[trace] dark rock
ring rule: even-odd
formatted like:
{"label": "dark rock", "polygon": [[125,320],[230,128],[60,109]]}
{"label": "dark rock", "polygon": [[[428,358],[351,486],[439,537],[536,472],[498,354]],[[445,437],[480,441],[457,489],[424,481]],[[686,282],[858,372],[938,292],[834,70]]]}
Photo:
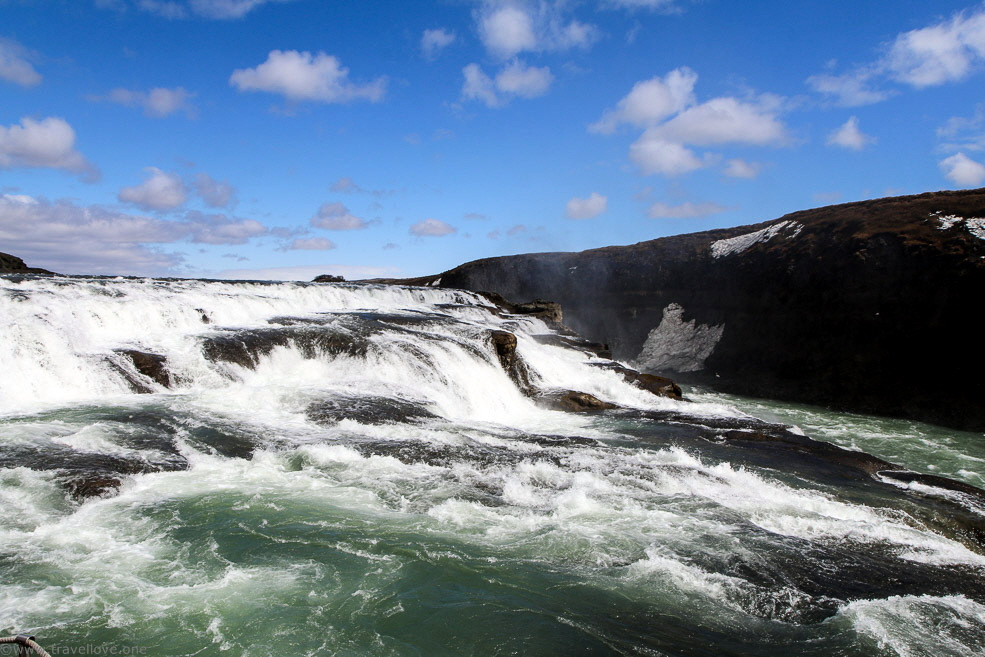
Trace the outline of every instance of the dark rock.
{"label": "dark rock", "polygon": [[489,336],[499,361],[505,371],[513,382],[524,394],[529,395],[533,394],[533,387],[530,381],[529,371],[517,353],[517,340],[515,335],[507,331],[493,330]]}
{"label": "dark rock", "polygon": [[419,403],[390,397],[359,396],[361,397],[350,396],[328,399],[310,404],[306,410],[306,414],[312,421],[322,424],[333,424],[345,419],[353,420],[360,423],[373,425],[403,423],[413,420],[431,419],[438,417]]}
{"label": "dark rock", "polygon": [[521,315],[530,315],[542,319],[550,328],[567,333],[571,332],[569,328],[564,326],[562,308],[559,303],[540,299],[522,303],[514,303],[496,292],[478,291],[479,295],[483,297],[507,313]]}
{"label": "dark rock", "polygon": [[210,316],[206,310],[201,308],[194,309],[201,314],[201,319],[202,323],[207,324],[211,324],[212,320]]}
{"label": "dark rock", "polygon": [[174,378],[168,367],[167,358],[162,355],[129,349],[115,351],[128,359],[139,373],[166,388],[171,388],[175,383]]}
{"label": "dark rock", "polygon": [[319,354],[364,356],[367,352],[369,341],[365,336],[327,326],[302,326],[301,325],[232,331],[227,333],[205,337],[202,341],[202,350],[207,359],[213,362],[231,362],[248,369],[254,369],[262,356],[268,355],[275,347],[292,346],[300,351],[305,358],[313,358]]}
{"label": "dark rock", "polygon": [[612,353],[607,344],[592,341],[577,335],[565,335],[554,333],[533,336],[535,340],[539,343],[576,349],[590,353],[601,358],[612,359]]}
{"label": "dark rock", "polygon": [[[573,253],[528,254],[478,260],[419,281],[423,284],[490,292],[486,297],[498,304],[501,295],[511,299],[550,298],[563,305],[565,323],[589,340],[610,344],[615,358],[636,362],[640,369],[732,393],[819,404],[852,411],[912,418],[970,430],[985,430],[985,406],[980,399],[980,373],[985,370],[985,350],[979,349],[980,333],[974,302],[985,288],[985,242],[968,222],[948,222],[946,217],[985,218],[985,189],[872,200],[797,212],[769,222]],[[657,332],[651,344],[665,348],[664,359],[642,358],[648,338],[666,319],[665,336]]]}
{"label": "dark rock", "polygon": [[622,375],[623,379],[637,387],[652,393],[657,396],[666,397],[678,400],[683,400],[683,393],[678,384],[670,378],[641,372],[627,368],[613,361],[609,363],[602,363],[597,366],[612,370]]}
{"label": "dark rock", "polygon": [[111,475],[97,473],[71,478],[64,482],[65,487],[73,499],[80,501],[89,498],[106,496],[117,492],[122,483],[119,478]]}
{"label": "dark rock", "polygon": [[21,258],[5,253],[0,252],[0,274],[32,274],[55,275],[55,273],[45,269],[29,267],[26,264]]}
{"label": "dark rock", "polygon": [[591,394],[572,390],[551,390],[539,392],[534,398],[540,406],[553,410],[559,410],[573,412],[583,412],[598,411],[618,408],[614,404],[600,400]]}
{"label": "dark rock", "polygon": [[344,282],[345,278],[341,276],[326,274],[322,274],[324,275],[319,275],[314,278],[312,282],[319,283],[329,283]]}

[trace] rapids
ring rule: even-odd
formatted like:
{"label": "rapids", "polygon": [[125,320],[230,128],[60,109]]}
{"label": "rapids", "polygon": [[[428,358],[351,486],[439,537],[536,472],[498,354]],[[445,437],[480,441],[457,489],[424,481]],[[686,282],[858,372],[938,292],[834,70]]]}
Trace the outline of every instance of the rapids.
{"label": "rapids", "polygon": [[[510,314],[478,294],[453,290],[375,285],[4,276],[0,289],[0,634],[32,633],[51,654],[242,655],[985,655],[985,496],[985,448],[980,438],[931,428],[692,391],[689,402],[660,397],[633,385],[603,356],[550,338],[556,331],[535,316]],[[520,388],[498,359],[491,335],[512,332],[530,384],[541,391],[576,390],[616,407],[581,413],[557,411]],[[134,352],[164,366],[162,375],[141,367]]]}

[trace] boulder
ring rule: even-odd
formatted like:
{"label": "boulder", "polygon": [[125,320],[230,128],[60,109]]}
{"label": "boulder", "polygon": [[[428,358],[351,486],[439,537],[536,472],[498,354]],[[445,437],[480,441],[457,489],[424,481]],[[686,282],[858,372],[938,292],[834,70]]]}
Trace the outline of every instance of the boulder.
{"label": "boulder", "polygon": [[341,276],[328,274],[317,275],[313,280],[313,282],[318,283],[331,283],[344,282],[345,278]]}

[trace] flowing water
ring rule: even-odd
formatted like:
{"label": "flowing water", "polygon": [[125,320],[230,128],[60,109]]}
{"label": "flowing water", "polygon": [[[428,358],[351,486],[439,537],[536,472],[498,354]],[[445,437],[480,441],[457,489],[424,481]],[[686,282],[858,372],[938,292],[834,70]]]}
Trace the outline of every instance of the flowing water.
{"label": "flowing water", "polygon": [[[231,655],[984,655],[985,647],[985,503],[975,490],[985,475],[983,436],[693,391],[691,403],[658,397],[629,383],[601,357],[560,343],[537,317],[508,315],[474,293],[371,285],[1,277],[0,287],[0,634],[31,633],[52,654]],[[498,359],[491,332],[510,331],[533,387],[587,392],[618,407],[584,414],[550,409],[523,392]],[[948,477],[958,483],[893,475],[901,468]],[[138,352],[168,369],[162,375],[141,367]],[[901,466],[877,465],[859,449]]]}

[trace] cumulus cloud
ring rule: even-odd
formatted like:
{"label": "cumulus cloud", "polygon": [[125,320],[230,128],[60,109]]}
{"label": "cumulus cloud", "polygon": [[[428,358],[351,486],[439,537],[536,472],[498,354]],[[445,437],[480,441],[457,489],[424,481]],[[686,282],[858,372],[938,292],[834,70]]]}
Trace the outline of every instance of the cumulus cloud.
{"label": "cumulus cloud", "polygon": [[559,51],[574,48],[588,48],[600,37],[597,27],[574,20],[567,20],[564,15],[566,2],[525,2],[521,0],[486,0],[477,13],[478,32],[481,40],[489,53],[502,59],[508,59],[523,52],[544,51]]}
{"label": "cumulus cloud", "polygon": [[208,206],[216,208],[229,206],[235,203],[235,189],[228,180],[217,181],[208,174],[201,172],[196,175],[194,183],[195,190]]}
{"label": "cumulus cloud", "polygon": [[571,219],[579,220],[595,218],[606,211],[607,207],[607,197],[601,195],[597,193],[593,192],[589,197],[584,199],[575,197],[569,200],[566,205],[566,216]]}
{"label": "cumulus cloud", "polygon": [[143,182],[138,185],[122,188],[118,194],[118,199],[122,202],[134,204],[145,210],[165,211],[174,209],[184,204],[187,199],[187,190],[181,178],[174,174],[165,172],[155,167],[148,167],[144,169],[148,174]]}
{"label": "cumulus cloud", "polygon": [[104,7],[122,10],[132,6],[144,11],[169,19],[184,19],[194,16],[219,20],[229,20],[241,18],[254,9],[272,2],[286,2],[291,0],[129,0],[97,0],[96,5]]}
{"label": "cumulus cloud", "polygon": [[363,229],[370,225],[366,221],[351,214],[349,210],[344,204],[337,202],[322,204],[318,211],[309,221],[312,226],[329,230],[352,230]]}
{"label": "cumulus cloud", "polygon": [[852,116],[842,125],[837,129],[830,133],[826,142],[829,145],[837,146],[852,150],[861,150],[867,145],[874,142],[876,138],[863,134],[858,126],[859,121],[856,116]]}
{"label": "cumulus cloud", "polygon": [[735,178],[750,179],[757,177],[761,169],[761,165],[757,163],[751,163],[739,158],[734,158],[727,161],[723,172],[726,176]]}
{"label": "cumulus cloud", "polygon": [[359,84],[349,81],[349,72],[336,57],[320,52],[314,55],[309,52],[271,50],[266,61],[254,68],[238,69],[231,75],[229,83],[241,91],[258,91],[279,94],[291,101],[314,101],[328,103],[346,103],[359,100],[378,102],[385,96],[387,80],[382,76],[369,83]]}
{"label": "cumulus cloud", "polygon": [[718,214],[727,210],[725,206],[710,202],[694,203],[688,202],[678,205],[670,205],[660,202],[650,205],[647,212],[647,216],[654,219],[663,218],[672,218],[676,219],[687,218],[698,218]]}
{"label": "cumulus cloud", "polygon": [[548,67],[528,67],[517,60],[513,60],[500,71],[494,79],[489,77],[478,64],[472,63],[463,68],[464,82],[461,96],[468,100],[480,100],[489,107],[502,107],[513,97],[533,98],[546,94],[554,78]]}
{"label": "cumulus cloud", "polygon": [[287,247],[287,250],[330,250],[336,248],[336,244],[330,240],[322,237],[313,237],[305,239],[296,239]]}
{"label": "cumulus cloud", "polygon": [[76,136],[72,127],[63,119],[55,117],[49,117],[39,120],[26,117],[17,124],[7,127],[0,125],[0,169],[23,167],[61,169],[80,175],[86,182],[95,182],[99,177],[99,170],[74,148]]}
{"label": "cumulus cloud", "polygon": [[629,158],[638,166],[644,175],[658,174],[669,176],[681,175],[707,166],[709,162],[707,158],[703,159],[698,157],[692,150],[679,143],[665,140],[656,131],[648,130],[630,146]]}
{"label": "cumulus cloud", "polygon": [[721,156],[715,153],[696,154],[694,146],[744,145],[757,146],[781,146],[789,141],[787,129],[777,116],[779,102],[775,97],[764,95],[757,98],[744,100],[732,97],[717,97],[699,104],[693,92],[698,76],[689,68],[678,68],[662,77],[656,77],[637,83],[630,92],[611,109],[604,112],[600,120],[588,127],[590,132],[612,134],[622,123],[645,129],[641,136],[630,146],[630,159],[639,166],[643,174],[680,175],[720,162]]}
{"label": "cumulus cloud", "polygon": [[43,78],[34,68],[29,60],[30,55],[26,49],[18,43],[11,40],[0,38],[0,79],[27,87],[39,85]]}
{"label": "cumulus cloud", "polygon": [[178,112],[183,112],[192,119],[197,113],[196,107],[189,101],[196,95],[180,87],[172,89],[164,88],[154,88],[149,91],[130,90],[122,88],[113,89],[104,97],[94,96],[89,99],[97,101],[107,101],[129,107],[136,107],[141,108],[146,116],[157,118],[163,118]]}
{"label": "cumulus cloud", "polygon": [[807,80],[809,86],[822,93],[836,97],[839,103],[846,106],[861,105],[880,101],[890,96],[890,92],[872,90],[869,86],[874,79],[890,80],[920,89],[963,80],[981,68],[985,60],[985,9],[980,8],[972,12],[958,12],[949,19],[936,24],[899,34],[886,48],[881,57],[872,63],[855,67],[850,73],[839,75],[823,74],[813,76]]}
{"label": "cumulus cloud", "polygon": [[416,236],[445,236],[457,232],[457,229],[445,222],[434,218],[427,218],[413,224],[409,229],[409,233]]}
{"label": "cumulus cloud", "polygon": [[421,40],[420,45],[423,56],[428,60],[432,60],[436,59],[442,50],[452,44],[456,39],[456,35],[442,28],[424,30]]}
{"label": "cumulus cloud", "polygon": [[619,125],[625,123],[642,128],[658,122],[681,111],[695,102],[693,91],[698,75],[686,67],[681,67],[670,72],[662,78],[658,76],[635,84],[629,94],[619,101],[614,109],[607,110],[599,121],[589,126],[589,131],[602,134],[612,134]]}
{"label": "cumulus cloud", "polygon": [[97,206],[83,206],[70,201],[51,202],[24,196],[0,195],[0,243],[30,263],[64,273],[87,274],[128,274],[151,275],[176,274],[184,259],[177,252],[161,250],[163,245],[187,242],[214,244],[242,244],[252,238],[266,234],[267,228],[253,220],[190,212],[182,220],[169,220],[126,213]]}
{"label": "cumulus cloud", "polygon": [[826,96],[834,98],[836,104],[846,107],[862,106],[880,102],[890,97],[892,92],[870,88],[871,80],[876,76],[876,70],[866,67],[843,75],[820,74],[809,77],[806,83],[814,90]]}
{"label": "cumulus cloud", "polygon": [[939,162],[940,169],[949,180],[962,187],[979,187],[985,180],[985,165],[968,157],[963,153],[958,153]]}

